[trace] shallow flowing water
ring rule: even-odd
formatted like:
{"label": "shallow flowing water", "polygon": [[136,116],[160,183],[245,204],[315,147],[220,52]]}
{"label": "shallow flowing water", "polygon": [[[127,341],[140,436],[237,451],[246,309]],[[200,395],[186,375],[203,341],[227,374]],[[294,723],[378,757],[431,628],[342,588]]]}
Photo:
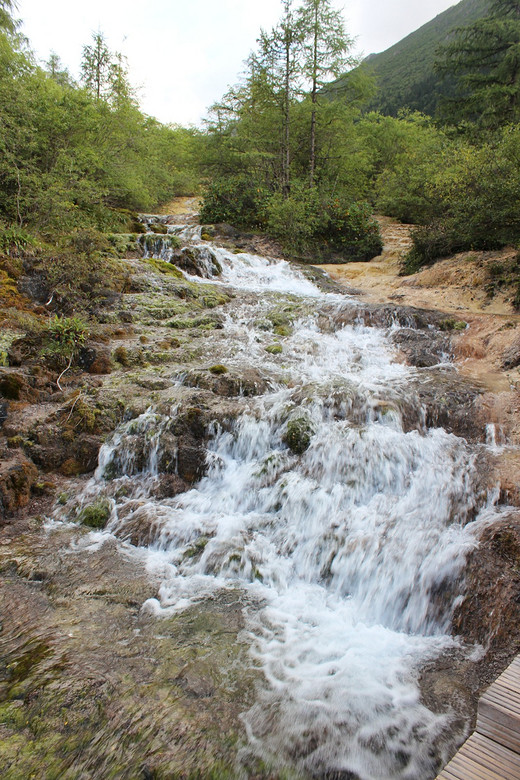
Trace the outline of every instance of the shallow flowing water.
{"label": "shallow flowing water", "polygon": [[[239,256],[214,247],[210,250],[223,270],[219,278],[207,273],[207,284],[222,284],[247,294],[227,316],[221,362],[237,369],[253,365],[270,377],[270,393],[242,400],[239,414],[223,429],[216,424],[209,445],[207,474],[191,491],[160,501],[153,493],[162,437],[178,410],[162,416],[151,409],[139,418],[123,425],[103,447],[91,494],[112,477],[133,488],[115,502],[108,531],[121,536],[126,526],[144,515],[156,531],[144,554],[150,569],[163,580],[157,597],[143,606],[157,616],[180,610],[223,588],[238,587],[248,594],[247,620],[252,663],[262,669],[265,681],[255,705],[243,715],[251,751],[277,764],[293,766],[303,775],[371,780],[423,780],[433,777],[444,747],[452,738],[449,713],[435,714],[422,705],[417,680],[421,666],[457,644],[448,631],[458,592],[456,582],[468,551],[475,547],[475,529],[492,518],[494,508],[478,494],[473,449],[463,440],[440,429],[426,430],[418,408],[416,429],[406,431],[400,410],[418,371],[400,363],[384,331],[360,325],[335,328],[336,314],[353,303],[345,296],[325,294],[288,263],[245,254]],[[278,339],[264,324],[273,304],[292,312],[291,326]],[[168,231],[193,240],[197,235],[173,228]],[[265,352],[279,341],[281,353]]]}

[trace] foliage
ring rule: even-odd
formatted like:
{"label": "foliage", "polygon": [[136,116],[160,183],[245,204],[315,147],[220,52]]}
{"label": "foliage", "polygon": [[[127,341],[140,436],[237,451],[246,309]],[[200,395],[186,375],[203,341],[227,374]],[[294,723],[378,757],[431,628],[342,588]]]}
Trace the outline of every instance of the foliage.
{"label": "foliage", "polygon": [[367,109],[396,117],[402,109],[416,111],[435,116],[440,97],[453,95],[455,83],[453,78],[444,79],[434,70],[437,48],[445,42],[454,28],[470,24],[485,15],[489,6],[489,0],[462,0],[451,7],[385,51],[368,57],[355,69],[341,76],[326,87],[323,94],[349,102],[356,80],[372,77],[376,85],[375,94],[369,97]]}
{"label": "foliage", "polygon": [[30,234],[14,225],[3,228],[0,224],[0,251],[8,254],[15,251],[17,253],[35,243],[34,239]]}
{"label": "foliage", "polygon": [[407,261],[407,270],[415,270],[422,265],[431,263],[436,259],[458,251],[496,249],[509,244],[516,244],[520,235],[520,126],[504,127],[493,140],[478,146],[460,140],[443,150],[437,159],[430,159],[423,166],[423,186],[432,206],[422,214],[423,227],[415,232],[413,249]]}
{"label": "foliage", "polygon": [[0,219],[20,227],[38,228],[40,234],[51,240],[55,233],[90,227],[102,230],[121,230],[126,220],[114,210],[120,209],[148,211],[178,194],[191,194],[196,191],[198,176],[194,156],[198,141],[198,132],[163,125],[139,111],[127,82],[122,59],[113,54],[110,66],[108,86],[100,91],[100,99],[88,89],[78,88],[62,68],[56,55],[51,55],[46,71],[37,67],[17,37],[0,30]]}
{"label": "foliage", "polygon": [[318,193],[315,189],[310,190],[302,187],[297,188],[293,186],[290,197],[284,197],[283,193],[277,193],[270,199],[267,209],[267,228],[269,235],[280,241],[285,250],[295,253],[301,252],[308,248],[316,233],[319,223],[321,206]]}
{"label": "foliage", "polygon": [[200,219],[202,223],[214,223],[229,222],[240,226],[257,227],[262,227],[266,222],[265,208],[268,195],[267,191],[252,178],[241,174],[214,180],[205,192],[200,212]]}
{"label": "foliage", "polygon": [[66,359],[70,359],[74,357],[85,343],[88,333],[87,325],[79,317],[64,317],[54,316],[48,323],[44,336],[46,343],[44,350],[45,354],[58,356]]}
{"label": "foliage", "polygon": [[285,249],[293,254],[297,252],[321,254],[330,251],[340,253],[343,258],[350,261],[369,260],[381,252],[382,245],[377,222],[372,218],[370,206],[366,203],[355,203],[343,202],[338,198],[330,200],[322,200],[316,188],[311,190],[301,187],[294,188],[289,198],[284,199],[281,193],[274,195],[268,203],[268,233],[281,242]]}
{"label": "foliage", "polygon": [[448,120],[455,123],[468,119],[483,128],[495,129],[503,124],[520,121],[520,72],[518,54],[520,43],[520,20],[518,0],[491,0],[487,15],[468,25],[457,29],[448,44],[441,48],[437,69],[441,74],[453,75],[457,80],[457,92],[454,98],[444,102],[444,112]]}

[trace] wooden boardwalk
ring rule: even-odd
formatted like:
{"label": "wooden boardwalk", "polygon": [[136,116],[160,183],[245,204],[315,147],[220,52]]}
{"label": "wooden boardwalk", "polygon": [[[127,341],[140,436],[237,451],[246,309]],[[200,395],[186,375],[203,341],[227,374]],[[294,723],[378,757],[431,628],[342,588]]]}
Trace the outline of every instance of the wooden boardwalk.
{"label": "wooden boardwalk", "polygon": [[508,668],[487,690],[480,699],[475,732],[462,746],[458,752],[438,776],[437,780],[520,780],[520,656],[518,656]]}

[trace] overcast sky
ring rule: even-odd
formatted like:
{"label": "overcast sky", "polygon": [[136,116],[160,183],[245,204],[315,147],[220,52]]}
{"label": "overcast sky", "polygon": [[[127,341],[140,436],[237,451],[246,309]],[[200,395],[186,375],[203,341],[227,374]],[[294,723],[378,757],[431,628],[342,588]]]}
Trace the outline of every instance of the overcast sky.
{"label": "overcast sky", "polygon": [[[199,124],[208,107],[222,96],[228,85],[234,84],[243,69],[243,62],[255,45],[260,28],[270,29],[278,21],[281,11],[281,0],[128,0],[18,0],[18,16],[23,20],[23,30],[40,60],[46,60],[51,51],[55,51],[76,78],[79,74],[82,47],[90,41],[92,32],[100,29],[105,35],[111,50],[120,51],[128,58],[131,82],[140,87],[139,96],[143,111],[167,123]],[[384,50],[454,4],[457,0],[337,0],[336,7],[343,10],[348,34],[357,38],[356,53],[366,55]]]}

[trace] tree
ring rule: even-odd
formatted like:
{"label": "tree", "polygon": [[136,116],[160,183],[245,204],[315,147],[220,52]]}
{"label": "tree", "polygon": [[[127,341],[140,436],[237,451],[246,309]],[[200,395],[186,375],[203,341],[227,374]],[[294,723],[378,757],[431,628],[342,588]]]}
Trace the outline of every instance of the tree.
{"label": "tree", "polygon": [[260,49],[257,61],[260,66],[270,77],[274,92],[279,95],[283,120],[282,143],[282,192],[285,199],[290,193],[290,175],[291,153],[290,135],[291,129],[291,103],[296,92],[296,81],[301,72],[299,56],[301,50],[302,36],[292,11],[292,0],[282,0],[283,10],[283,16],[278,25],[268,34],[262,31],[259,39]]}
{"label": "tree", "polygon": [[59,56],[54,52],[50,52],[49,58],[45,64],[48,76],[62,86],[64,87],[72,85],[72,81],[68,70],[63,65]]}
{"label": "tree", "polygon": [[10,34],[14,33],[18,26],[18,22],[13,19],[12,15],[17,8],[17,3],[13,0],[0,0],[0,31],[2,30]]}
{"label": "tree", "polygon": [[310,137],[309,182],[313,187],[316,167],[316,129],[319,98],[318,91],[330,77],[337,78],[347,67],[355,64],[355,60],[347,55],[354,41],[347,34],[341,13],[332,8],[330,0],[305,0],[297,15],[296,24],[303,38],[302,51],[303,55],[302,68],[303,74],[310,84],[311,116]]}
{"label": "tree", "polygon": [[112,57],[103,34],[99,31],[92,36],[93,44],[83,48],[81,75],[82,80],[86,87],[93,92],[98,100],[105,96],[107,90],[110,84],[110,68]]}
{"label": "tree", "polygon": [[493,130],[505,124],[520,121],[520,0],[492,0],[487,16],[468,26],[456,29],[453,39],[444,47],[439,50],[439,59],[436,64],[436,71],[446,75],[455,75],[459,81],[459,92],[455,99],[446,101],[442,112],[448,121],[457,123],[466,120],[477,123],[480,127]]}

